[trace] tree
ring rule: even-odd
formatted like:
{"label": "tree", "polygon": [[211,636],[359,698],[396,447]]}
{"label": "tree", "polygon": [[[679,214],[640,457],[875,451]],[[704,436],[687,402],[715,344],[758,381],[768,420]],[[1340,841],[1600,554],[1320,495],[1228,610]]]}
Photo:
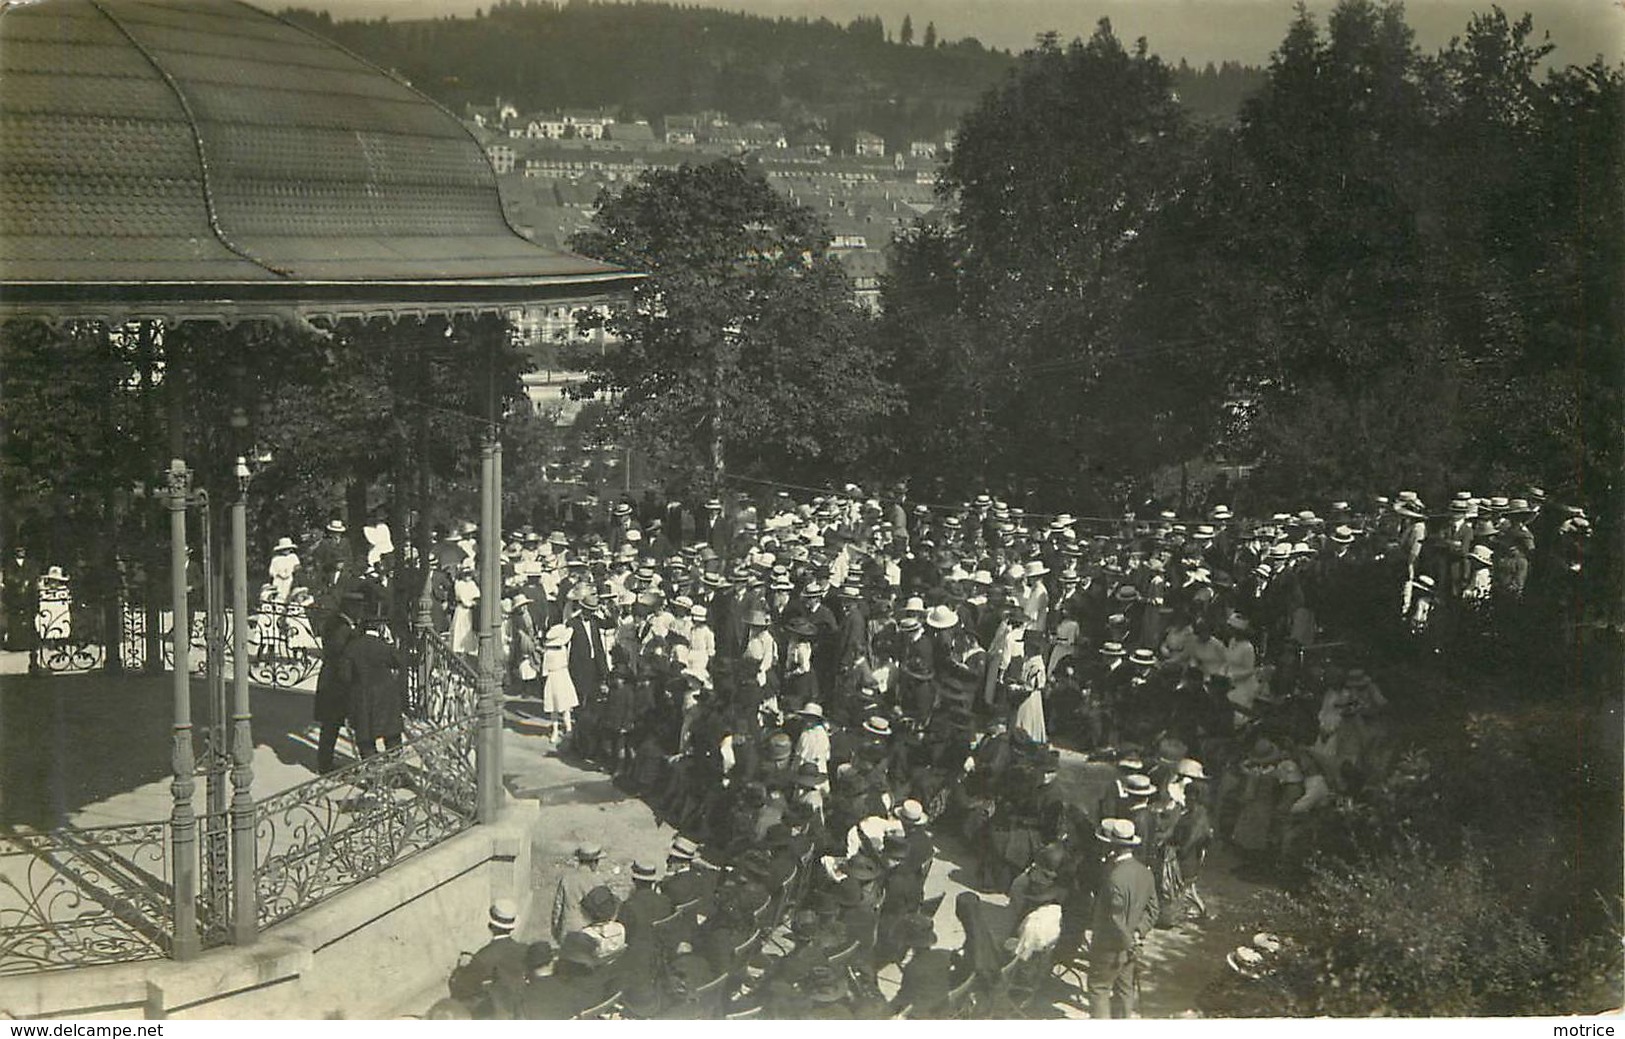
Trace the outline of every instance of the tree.
{"label": "tree", "polygon": [[904,46],[912,46],[914,38],[914,33],[910,14],[905,14],[899,32],[899,42]]}
{"label": "tree", "polygon": [[[937,190],[952,207],[948,242],[922,238],[898,250],[896,276],[887,284],[886,309],[927,321],[940,314],[926,335],[898,334],[898,348],[923,350],[899,363],[916,372],[930,363],[936,340],[953,341],[946,324],[980,330],[974,392],[936,401],[931,386],[911,395],[911,409],[956,406],[955,429],[983,431],[987,440],[974,451],[992,478],[1019,483],[1042,478],[1050,495],[1079,500],[1133,475],[1148,475],[1154,461],[1184,450],[1145,425],[1158,414],[1176,415],[1171,402],[1146,409],[1144,389],[1162,366],[1144,364],[1118,327],[1141,271],[1136,241],[1155,214],[1175,197],[1190,145],[1186,116],[1172,95],[1169,70],[1140,43],[1127,51],[1104,20],[1090,39],[1063,47],[1052,33],[1022,57],[1019,71],[964,118]],[[913,290],[946,284],[943,256],[952,255],[952,312],[906,299]]]}
{"label": "tree", "polygon": [[623,341],[617,350],[583,359],[589,376],[575,395],[613,394],[620,429],[669,471],[714,490],[730,469],[772,468],[780,478],[854,465],[867,450],[872,423],[891,408],[893,395],[878,373],[879,359],[843,268],[828,255],[829,232],[816,214],[775,192],[759,172],[736,160],[650,171],[620,191],[602,193],[593,226],[572,239],[573,248],[649,274],[627,301],[612,306],[604,325]]}
{"label": "tree", "polygon": [[932,50],[936,49],[938,41],[937,31],[933,22],[928,22],[927,26],[924,32],[922,43],[923,49]]}

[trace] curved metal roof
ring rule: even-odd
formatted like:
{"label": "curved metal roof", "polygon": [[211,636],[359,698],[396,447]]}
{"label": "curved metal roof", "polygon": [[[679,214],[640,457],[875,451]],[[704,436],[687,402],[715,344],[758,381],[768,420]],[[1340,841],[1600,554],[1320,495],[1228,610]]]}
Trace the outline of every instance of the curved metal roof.
{"label": "curved metal roof", "polygon": [[603,294],[624,288],[633,275],[605,263],[544,248],[521,237],[504,218],[494,174],[480,145],[455,118],[405,84],[307,30],[235,0],[43,0],[6,9],[0,22],[0,313],[56,317],[215,317],[231,320],[289,312],[330,317],[501,309],[528,300]]}

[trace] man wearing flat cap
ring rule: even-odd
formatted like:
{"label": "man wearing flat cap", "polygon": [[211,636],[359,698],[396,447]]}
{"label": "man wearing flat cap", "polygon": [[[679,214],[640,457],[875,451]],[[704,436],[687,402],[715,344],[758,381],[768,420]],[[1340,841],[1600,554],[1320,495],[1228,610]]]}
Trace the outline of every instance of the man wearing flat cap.
{"label": "man wearing flat cap", "polygon": [[575,865],[561,875],[556,890],[551,919],[551,933],[555,945],[561,947],[567,934],[580,930],[591,922],[584,905],[586,895],[602,882],[597,870],[604,855],[602,847],[593,843],[584,843],[574,850]]}

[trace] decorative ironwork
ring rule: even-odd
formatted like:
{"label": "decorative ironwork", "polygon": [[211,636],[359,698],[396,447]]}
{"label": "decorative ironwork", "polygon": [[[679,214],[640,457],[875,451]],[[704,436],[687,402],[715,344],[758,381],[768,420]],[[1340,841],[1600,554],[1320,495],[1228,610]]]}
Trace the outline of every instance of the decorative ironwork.
{"label": "decorative ironwork", "polygon": [[144,605],[125,602],[121,605],[120,616],[120,661],[125,671],[136,671],[145,668],[148,659],[149,645],[149,613]]}
{"label": "decorative ironwork", "polygon": [[[250,678],[259,684],[277,687],[292,687],[307,681],[319,671],[321,664],[320,645],[308,609],[303,603],[263,601],[254,606],[248,618],[247,641]],[[231,620],[228,610],[226,636],[229,644]]]}
{"label": "decorative ironwork", "polygon": [[414,666],[408,669],[408,685],[406,708],[408,715],[432,728],[475,717],[478,699],[477,673],[466,659],[452,652],[441,637],[432,631],[421,631],[416,634]]}
{"label": "decorative ironwork", "polygon": [[477,807],[473,722],[470,718],[420,734],[411,741],[261,801],[256,810],[256,839],[260,857],[255,876],[260,927],[266,927],[323,901],[474,825]]}
{"label": "decorative ironwork", "polygon": [[36,642],[32,664],[36,670],[51,674],[71,674],[82,673],[103,666],[105,659],[100,612],[77,603],[71,587],[66,580],[41,581],[35,617]]}
{"label": "decorative ironwork", "polygon": [[[298,686],[317,676],[321,666],[320,644],[309,609],[302,603],[257,602],[248,617],[247,639],[252,682],[281,689]],[[35,671],[48,674],[79,674],[108,666],[106,625],[98,606],[76,602],[68,585],[43,590],[35,621],[37,638],[33,661]],[[165,610],[149,613],[145,607],[125,602],[119,606],[119,659],[123,669],[133,671],[146,667],[151,640],[157,642],[164,671],[173,669],[173,611]],[[190,669],[199,676],[208,673],[207,622],[203,610],[192,611],[190,624]],[[226,667],[232,666],[231,637],[235,617],[228,609],[222,616]],[[155,620],[158,628],[155,640],[151,625]]]}
{"label": "decorative ironwork", "polygon": [[0,832],[0,976],[157,958],[167,955],[171,945],[172,895],[166,823],[151,823],[46,832]]}
{"label": "decorative ironwork", "polygon": [[[207,616],[202,610],[191,610],[189,633],[189,664],[191,672],[196,675],[207,674]],[[175,655],[172,636],[175,617],[172,610],[165,610],[160,613],[161,657],[163,670],[173,672]],[[228,639],[231,626],[231,619],[228,614],[225,619],[225,629]]]}

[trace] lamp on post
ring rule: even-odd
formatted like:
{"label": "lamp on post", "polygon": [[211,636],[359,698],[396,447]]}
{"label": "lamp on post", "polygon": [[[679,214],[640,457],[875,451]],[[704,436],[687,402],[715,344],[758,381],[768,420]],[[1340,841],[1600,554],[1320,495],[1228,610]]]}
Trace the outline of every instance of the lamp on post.
{"label": "lamp on post", "polygon": [[197,908],[198,885],[197,818],[193,803],[195,762],[190,707],[190,612],[188,602],[186,512],[193,499],[191,484],[192,475],[182,459],[173,459],[165,475],[163,495],[170,518],[171,547],[172,631],[174,661],[173,687],[171,855],[172,853],[174,929],[172,956],[179,961],[194,958],[200,949]]}
{"label": "lamp on post", "polygon": [[231,908],[233,941],[240,945],[251,944],[257,938],[258,910],[255,881],[256,853],[254,802],[251,795],[253,747],[249,690],[249,665],[246,636],[248,613],[247,525],[246,506],[252,474],[246,456],[237,456],[234,471],[238,491],[231,507],[232,593],[232,646],[233,672],[231,766],[232,798],[230,808],[233,891]]}

